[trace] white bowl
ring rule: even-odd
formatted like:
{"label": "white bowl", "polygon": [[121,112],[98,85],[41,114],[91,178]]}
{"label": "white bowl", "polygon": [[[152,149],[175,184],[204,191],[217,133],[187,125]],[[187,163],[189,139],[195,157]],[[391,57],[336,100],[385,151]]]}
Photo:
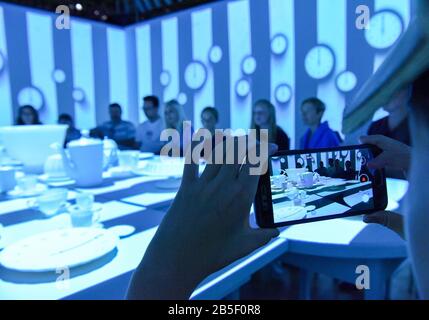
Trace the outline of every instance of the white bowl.
{"label": "white bowl", "polygon": [[54,143],[64,144],[67,127],[66,125],[37,125],[35,126],[24,126],[0,127],[0,143],[3,144],[9,157],[13,158],[22,162],[24,166],[24,170],[31,173],[42,173],[45,162],[49,156],[55,153],[55,152],[50,146]]}

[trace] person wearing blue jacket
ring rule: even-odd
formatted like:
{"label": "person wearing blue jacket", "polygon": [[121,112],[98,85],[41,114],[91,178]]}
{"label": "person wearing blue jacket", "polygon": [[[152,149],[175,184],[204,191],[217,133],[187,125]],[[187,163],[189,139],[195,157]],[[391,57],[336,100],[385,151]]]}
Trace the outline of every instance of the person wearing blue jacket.
{"label": "person wearing blue jacket", "polygon": [[301,140],[300,146],[302,150],[310,149],[329,148],[338,147],[341,143],[339,135],[330,128],[328,122],[321,122],[327,106],[318,98],[310,98],[302,102],[301,109],[302,117],[304,122],[309,128],[304,135]]}

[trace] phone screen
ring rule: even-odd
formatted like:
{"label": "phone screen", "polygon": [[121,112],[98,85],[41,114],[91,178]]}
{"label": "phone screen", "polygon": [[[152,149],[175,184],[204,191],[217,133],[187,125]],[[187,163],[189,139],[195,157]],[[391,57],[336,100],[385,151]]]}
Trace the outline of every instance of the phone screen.
{"label": "phone screen", "polygon": [[367,148],[360,149],[295,154],[271,157],[270,176],[273,212],[273,220],[274,224],[290,223],[315,219],[316,220],[338,215],[354,215],[358,212],[370,211],[375,209],[374,200],[374,190],[375,171],[368,168],[367,164],[373,157],[371,149]]}

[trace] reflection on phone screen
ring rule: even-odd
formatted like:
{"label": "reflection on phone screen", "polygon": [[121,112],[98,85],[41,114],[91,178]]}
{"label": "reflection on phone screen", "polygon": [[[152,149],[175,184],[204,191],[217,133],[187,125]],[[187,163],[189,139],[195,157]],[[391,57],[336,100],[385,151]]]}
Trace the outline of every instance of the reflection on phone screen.
{"label": "reflection on phone screen", "polygon": [[367,163],[373,158],[369,149],[350,150],[305,154],[290,155],[271,158],[270,175],[274,217],[275,224],[301,220],[312,219],[342,214],[353,213],[357,211],[374,210],[374,204],[372,182],[374,178],[374,171],[368,170]]}

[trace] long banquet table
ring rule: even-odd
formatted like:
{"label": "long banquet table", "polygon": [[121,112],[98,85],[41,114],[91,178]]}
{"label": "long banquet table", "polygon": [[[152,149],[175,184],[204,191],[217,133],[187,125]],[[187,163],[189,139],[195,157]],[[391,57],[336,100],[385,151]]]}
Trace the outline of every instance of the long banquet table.
{"label": "long banquet table", "polygon": [[[166,182],[175,185],[168,176],[132,176],[128,178],[106,178],[102,186],[84,190],[95,194],[95,201],[102,204],[101,221],[104,228],[127,225],[135,228],[135,232],[121,239],[115,252],[93,262],[71,270],[68,286],[58,286],[56,280],[58,276],[57,272],[36,274],[12,271],[0,266],[0,299],[120,299],[124,298],[131,275],[141,260],[146,249],[176,194],[177,190],[160,187]],[[209,277],[195,291],[191,299],[220,299],[233,296],[241,286],[248,282],[253,274],[280,258],[288,260],[295,256],[303,270],[307,270],[314,252],[310,249],[325,251],[325,256],[333,255],[338,259],[338,252],[347,252],[348,248],[352,248],[353,252],[360,252],[361,258],[365,257],[365,248],[369,246],[374,250],[367,252],[373,257],[378,253],[379,266],[392,265],[392,254],[395,258],[395,266],[406,257],[405,246],[389,231],[378,229],[378,233],[367,231],[374,228],[365,226],[361,221],[343,219],[332,221],[292,227],[282,230],[281,236],[252,254]],[[48,219],[36,210],[28,208],[28,199],[11,199],[2,195],[0,199],[0,223],[4,227],[1,232],[0,251],[6,246],[26,237],[47,231],[70,227],[70,218],[67,213],[60,214]],[[399,181],[388,181],[392,194],[390,206],[395,206],[406,190],[406,183]],[[320,257],[314,257],[312,272],[325,271],[326,266],[321,262],[319,271],[316,263]],[[338,269],[344,261],[356,261],[356,257],[343,254]],[[69,199],[72,200],[80,190],[70,186]],[[361,246],[357,248],[352,247],[357,238]],[[386,248],[395,251],[390,255],[386,253]],[[351,281],[352,275],[341,277]],[[382,247],[374,252],[378,242]],[[379,237],[386,239],[380,242]],[[328,249],[322,249],[329,244]],[[388,271],[393,272],[391,266]]]}

